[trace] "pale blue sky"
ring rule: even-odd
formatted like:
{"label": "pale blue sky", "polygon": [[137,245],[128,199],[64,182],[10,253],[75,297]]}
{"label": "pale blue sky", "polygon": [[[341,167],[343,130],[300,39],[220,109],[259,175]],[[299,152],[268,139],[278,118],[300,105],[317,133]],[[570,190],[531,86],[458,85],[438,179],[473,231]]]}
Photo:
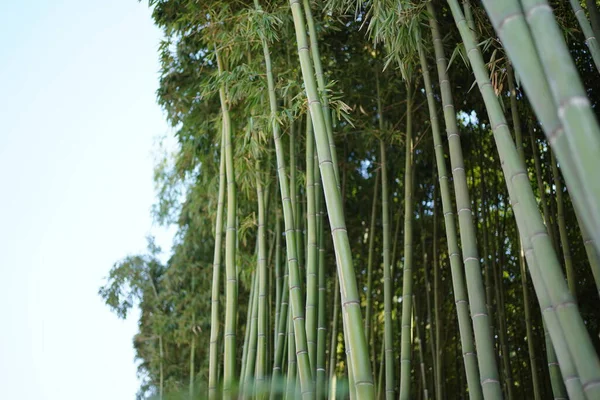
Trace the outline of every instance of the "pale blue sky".
{"label": "pale blue sky", "polygon": [[96,292],[112,264],[127,254],[144,250],[147,233],[159,233],[159,244],[169,243],[169,235],[152,226],[150,210],[154,195],[152,177],[154,143],[157,137],[167,134],[169,129],[155,100],[159,69],[157,51],[161,33],[153,25],[147,3],[134,0],[1,0],[0,6],[0,209],[0,399],[112,399],[134,399],[138,384],[131,339],[136,327],[136,320],[121,321],[104,306]]}

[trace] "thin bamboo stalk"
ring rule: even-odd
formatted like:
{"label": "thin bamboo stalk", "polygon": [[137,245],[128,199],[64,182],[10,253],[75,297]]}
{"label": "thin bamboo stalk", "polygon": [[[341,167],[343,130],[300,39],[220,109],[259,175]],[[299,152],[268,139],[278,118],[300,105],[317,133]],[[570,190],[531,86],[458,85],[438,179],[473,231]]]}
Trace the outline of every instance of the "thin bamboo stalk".
{"label": "thin bamboo stalk", "polygon": [[258,229],[257,233],[258,251],[258,255],[257,259],[258,265],[258,300],[257,323],[257,345],[255,375],[255,386],[258,399],[263,399],[265,392],[265,384],[267,372],[267,332],[268,328],[267,323],[267,292],[268,288],[266,243],[265,210],[265,205],[264,190],[261,173],[261,163],[257,160],[257,173],[256,184],[258,208]]}
{"label": "thin bamboo stalk", "polygon": [[[380,164],[382,187],[381,195],[382,203],[382,218],[383,254],[384,304],[384,334],[385,356],[385,387],[386,399],[390,400],[394,398],[394,360],[393,337],[392,306],[392,282],[390,258],[390,233],[389,200],[386,149],[384,141],[380,139]],[[377,95],[377,108],[380,132],[384,126],[382,102],[380,90],[379,78],[378,76],[376,81]],[[374,225],[374,217],[372,217],[372,228]],[[410,168],[406,170],[410,173]]]}
{"label": "thin bamboo stalk", "polygon": [[[452,279],[454,297],[460,332],[461,345],[470,397],[473,400],[483,398],[480,382],[472,327],[469,314],[469,304],[466,291],[463,268],[458,241],[455,218],[452,209],[452,202],[450,184],[446,165],[438,120],[433,95],[432,85],[426,58],[421,45],[418,48],[428,102],[430,120],[433,134],[434,146],[444,219]],[[427,8],[430,15],[430,24],[434,43],[436,59],[438,60],[438,73],[441,81],[447,79],[445,60],[438,23],[435,19],[435,14],[432,4],[428,1]],[[442,92],[442,101],[445,109],[450,107],[451,93],[447,90]]]}
{"label": "thin bamboo stalk", "polygon": [[307,204],[307,251],[306,274],[306,330],[309,358],[312,372],[314,377],[316,377],[317,331],[318,308],[318,241],[316,211],[314,160],[314,145],[310,115],[306,116],[306,182]]}
{"label": "thin bamboo stalk", "polygon": [[[367,266],[366,304],[365,309],[365,332],[367,343],[372,344],[375,340],[372,334],[373,327],[372,324],[373,282],[372,284],[373,279],[372,275],[373,269],[374,246],[377,203],[379,188],[379,174],[380,170],[378,169],[375,176],[374,194],[372,203],[371,216],[369,231],[368,257]],[[371,354],[372,359],[371,363],[373,364],[372,368],[374,372],[376,369],[374,365],[375,361],[375,353]]]}
{"label": "thin bamboo stalk", "polygon": [[564,212],[563,186],[560,177],[553,151],[551,151],[551,167],[554,184],[556,192],[557,214],[557,220],[559,229],[559,233],[565,265],[567,281],[570,290],[574,298],[576,298],[576,279],[572,259],[568,238]]}
{"label": "thin bamboo stalk", "polygon": [[225,172],[225,135],[221,134],[221,145],[219,175],[219,182],[217,212],[215,220],[215,244],[213,260],[213,273],[211,297],[211,328],[209,350],[209,369],[208,396],[210,400],[218,398],[218,353],[219,331],[220,326],[219,319],[219,302],[220,286],[221,264],[222,249],[223,227],[223,221],[225,194],[226,173]]}
{"label": "thin bamboo stalk", "polygon": [[[407,83],[407,102],[406,125],[405,150],[405,169],[404,180],[405,190],[404,197],[405,201],[404,222],[404,254],[403,277],[401,331],[401,347],[400,360],[401,364],[400,379],[400,400],[406,400],[410,398],[411,388],[411,350],[412,346],[411,335],[411,323],[413,283],[412,268],[413,270],[413,242],[412,221],[413,217],[412,182],[413,178],[412,169],[412,159],[413,155],[412,140],[412,88],[410,83]],[[386,363],[386,394],[389,389],[388,385],[387,370],[387,361]],[[386,347],[386,357],[388,352]]]}
{"label": "thin bamboo stalk", "polygon": [[249,333],[246,364],[244,369],[245,373],[242,387],[240,388],[240,392],[243,398],[253,397],[255,388],[254,381],[254,373],[256,364],[257,344],[258,314],[259,292],[259,283],[260,279],[259,275],[256,271],[252,273],[256,276],[253,280],[252,295],[252,313],[249,327],[247,326]]}
{"label": "thin bamboo stalk", "polygon": [[[237,220],[236,187],[233,154],[233,139],[227,94],[225,84],[220,85],[219,94],[223,119],[223,132],[225,144],[225,155],[227,190],[227,224],[225,250],[226,290],[226,301],[224,335],[224,363],[223,386],[223,396],[225,400],[233,398],[232,390],[235,382],[236,358],[237,317],[238,289],[236,258],[237,236]],[[224,73],[224,67],[218,50],[215,46],[219,74]]]}
{"label": "thin bamboo stalk", "polygon": [[[527,283],[527,272],[525,262],[525,256],[522,242],[519,238],[519,263],[521,274],[521,285],[523,296],[523,307],[525,315],[527,342],[529,353],[530,368],[532,377],[532,383],[535,400],[541,400],[541,397],[537,371],[537,365],[535,357],[533,330],[531,318],[531,313],[529,297],[529,289]],[[520,158],[525,166],[525,160],[522,133],[519,113],[518,113],[516,88],[514,82],[514,76],[511,65],[507,66],[507,77],[510,94],[510,104],[511,112],[515,134],[516,148]]]}

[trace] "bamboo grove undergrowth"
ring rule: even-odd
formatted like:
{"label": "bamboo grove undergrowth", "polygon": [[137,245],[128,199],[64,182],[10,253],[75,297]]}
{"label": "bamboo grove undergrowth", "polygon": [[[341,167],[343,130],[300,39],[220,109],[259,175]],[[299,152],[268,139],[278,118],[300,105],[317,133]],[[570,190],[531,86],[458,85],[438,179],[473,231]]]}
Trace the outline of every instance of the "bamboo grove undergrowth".
{"label": "bamboo grove undergrowth", "polygon": [[139,398],[340,399],[596,399],[600,398],[600,134],[597,111],[600,100],[600,14],[597,1],[504,0],[419,0],[235,1],[149,0],[155,24],[164,31],[159,53],[161,72],[157,98],[176,134],[177,150],[158,160],[155,170],[157,198],[152,214],[158,223],[179,228],[167,257],[149,237],[147,253],[118,260],[98,294],[121,319],[139,307],[139,330],[133,340],[140,376]]}

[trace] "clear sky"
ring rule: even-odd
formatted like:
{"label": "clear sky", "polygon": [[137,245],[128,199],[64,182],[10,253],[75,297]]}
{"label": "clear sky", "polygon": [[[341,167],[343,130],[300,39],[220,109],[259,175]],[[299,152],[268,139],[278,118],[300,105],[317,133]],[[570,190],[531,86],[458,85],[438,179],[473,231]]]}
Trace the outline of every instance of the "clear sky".
{"label": "clear sky", "polygon": [[153,226],[150,211],[154,196],[152,173],[156,138],[170,132],[155,98],[159,70],[157,50],[161,33],[153,25],[147,3],[134,0],[1,0],[0,5],[0,378],[0,399],[134,399],[138,384],[131,340],[136,328],[136,318],[122,322],[104,306],[97,292],[112,264],[121,257],[145,250],[145,235],[159,233],[159,244],[170,243],[169,235]]}

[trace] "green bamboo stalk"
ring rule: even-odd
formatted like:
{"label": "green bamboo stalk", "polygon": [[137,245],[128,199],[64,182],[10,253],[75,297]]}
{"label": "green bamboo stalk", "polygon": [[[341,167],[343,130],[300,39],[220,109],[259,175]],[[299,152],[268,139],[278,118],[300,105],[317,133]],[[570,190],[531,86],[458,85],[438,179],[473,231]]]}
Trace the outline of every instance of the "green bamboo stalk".
{"label": "green bamboo stalk", "polygon": [[600,38],[600,13],[596,4],[596,0],[586,0],[585,2],[588,13],[590,18],[592,29],[596,38]]}
{"label": "green bamboo stalk", "polygon": [[[298,254],[296,243],[296,232],[294,228],[294,218],[293,201],[290,197],[289,184],[286,173],[285,159],[282,148],[277,119],[277,103],[275,91],[274,77],[272,71],[270,52],[266,39],[262,37],[262,44],[267,75],[268,90],[269,94],[270,114],[275,145],[280,189],[283,206],[287,256],[289,277],[289,287],[291,303],[291,311],[294,328],[295,351],[298,364],[298,368],[303,398],[313,398],[313,390],[312,375],[308,356],[303,303],[301,288],[301,280],[299,271]],[[257,0],[255,1],[258,8]]]}
{"label": "green bamboo stalk", "polygon": [[[573,298],[567,286],[555,253],[538,210],[528,177],[518,156],[500,105],[489,80],[488,72],[480,52],[472,38],[456,0],[449,0],[452,13],[459,29],[488,112],[502,166],[507,183],[513,186],[516,202],[523,208],[522,217],[525,223],[523,227],[519,226],[522,236],[527,236],[531,242],[536,261],[545,267],[545,273],[540,275],[543,282],[541,286],[547,288],[552,304],[555,309],[562,328],[570,334],[565,335],[569,351],[572,355],[584,388],[590,397],[600,396],[600,385],[593,384],[600,381],[600,363]],[[537,11],[544,12],[543,8]]]}
{"label": "green bamboo stalk", "polygon": [[[326,255],[324,224],[325,224],[324,205],[320,173],[318,167],[318,157],[313,147],[311,164],[313,165],[315,204],[317,239],[318,257],[317,267],[318,269],[318,315],[317,348],[316,388],[317,398],[325,398],[327,393],[326,356],[327,333],[326,322],[326,274],[325,253]],[[310,135],[314,142],[314,135],[311,129]]]}
{"label": "green bamboo stalk", "polygon": [[[237,300],[238,292],[236,260],[237,234],[236,216],[237,212],[236,197],[236,187],[233,157],[233,140],[229,110],[229,102],[227,96],[225,83],[220,85],[219,92],[223,122],[223,132],[225,144],[225,155],[227,190],[227,224],[225,250],[226,282],[226,301],[224,335],[224,363],[223,386],[223,397],[231,400],[233,396],[232,391],[235,381],[236,359],[237,348],[236,344],[237,318]],[[224,72],[223,64],[218,50],[215,46],[219,75]]]}
{"label": "green bamboo stalk", "polygon": [[[456,121],[456,115],[451,97],[451,91],[447,74],[447,68],[440,67],[445,63],[445,57],[438,55],[441,51],[436,50],[436,59],[438,59],[438,73],[443,96],[447,97],[444,103],[444,114],[448,139],[451,165],[454,185],[462,248],[462,253],[471,312],[474,329],[482,388],[486,398],[502,398],[501,386],[499,382],[498,368],[496,362],[493,339],[487,310],[485,293],[478,253],[476,236],[472,217],[471,204],[464,166],[464,162],[460,137]],[[462,22],[456,21],[456,24],[473,38],[473,33],[462,16]],[[458,12],[462,15],[462,11],[458,1],[449,1],[453,14]]]}
{"label": "green bamboo stalk", "polygon": [[189,381],[188,398],[191,400],[194,398],[194,387],[195,365],[195,352],[196,336],[194,331],[195,329],[195,315],[193,315],[192,322],[192,338],[190,351],[189,372]]}
{"label": "green bamboo stalk", "polygon": [[[521,274],[521,284],[523,296],[523,304],[526,326],[527,342],[529,353],[529,357],[532,379],[532,383],[535,400],[541,400],[541,397],[537,371],[537,365],[535,357],[533,330],[531,318],[531,312],[529,298],[529,289],[527,283],[527,272],[525,262],[525,256],[522,243],[519,239],[519,262]],[[507,77],[510,95],[510,104],[511,112],[515,134],[516,149],[523,164],[525,165],[525,160],[521,124],[517,106],[517,95],[514,80],[514,76],[512,68],[509,63],[507,67]]]}
{"label": "green bamboo stalk", "polygon": [[569,0],[570,4],[581,28],[585,38],[585,43],[589,50],[597,70],[600,70],[600,47],[587,17],[578,0]]}
{"label": "green bamboo stalk", "polygon": [[[441,309],[440,294],[440,270],[438,256],[438,215],[439,211],[438,198],[436,194],[439,185],[435,185],[434,189],[433,206],[433,239],[432,237],[433,247],[432,251],[433,275],[434,305],[435,331],[434,349],[435,365],[436,371],[434,376],[435,378],[435,392],[436,399],[443,399],[443,349],[441,345],[442,333],[442,324],[440,315]],[[440,137],[439,130],[437,126],[437,136]],[[468,313],[465,318],[468,323]],[[437,121],[437,116],[435,113],[434,117]],[[472,341],[472,332],[471,339]]]}
{"label": "green bamboo stalk", "polygon": [[307,251],[306,274],[306,330],[309,358],[313,374],[316,378],[317,327],[318,307],[318,245],[316,213],[316,203],[314,182],[315,178],[314,167],[314,145],[310,115],[306,116],[306,176],[307,210]]}
{"label": "green bamboo stalk", "polygon": [[[300,211],[298,205],[297,182],[297,176],[296,172],[297,168],[296,151],[296,136],[295,129],[296,123],[292,119],[289,129],[289,148],[288,152],[289,156],[289,191],[291,202],[293,223],[295,231],[295,237],[296,255],[298,256],[303,250],[299,243],[299,232],[298,228],[300,221]],[[300,273],[300,280],[304,275],[303,267],[304,266],[298,259],[298,266]],[[291,104],[291,96],[289,96],[287,100],[288,108]]]}
{"label": "green bamboo stalk", "polygon": [[495,290],[496,312],[498,320],[498,333],[500,345],[500,354],[502,361],[502,374],[504,377],[506,394],[509,399],[513,399],[513,392],[512,373],[509,356],[510,352],[507,334],[505,306],[503,292],[503,276],[501,266],[505,263],[501,263],[494,272],[495,284]]}
{"label": "green bamboo stalk", "polygon": [[238,383],[240,386],[240,393],[245,379],[245,372],[248,349],[250,334],[250,327],[252,319],[252,311],[253,307],[254,291],[256,276],[255,272],[252,272],[251,278],[251,282],[249,296],[249,301],[247,309],[246,322],[246,328],[244,334],[244,340],[242,356],[240,372],[240,375]]}
{"label": "green bamboo stalk", "polygon": [[[562,377],[555,350],[546,325],[542,317],[547,363],[551,387],[555,399],[567,399],[567,394],[566,389]],[[553,226],[549,217],[548,202],[545,196],[545,185],[544,185],[538,146],[535,140],[533,129],[530,124],[529,128],[534,160],[535,170],[543,211],[544,222],[546,226],[551,242],[554,243],[553,236]]]}
{"label": "green bamboo stalk", "polygon": [[267,367],[267,332],[268,328],[267,323],[267,284],[268,279],[267,275],[265,209],[265,203],[263,186],[261,172],[261,163],[257,160],[257,167],[258,175],[256,179],[256,184],[258,208],[258,230],[257,234],[258,250],[258,255],[257,259],[258,265],[258,294],[257,345],[255,375],[255,382],[258,400],[264,398],[264,384],[266,379]]}
{"label": "green bamboo stalk", "polygon": [[295,334],[295,327],[293,321],[292,313],[288,313],[288,338],[287,342],[288,346],[288,353],[287,351],[288,363],[287,379],[286,384],[286,400],[292,400],[296,399],[296,380],[298,372],[296,347]]}
{"label": "green bamboo stalk", "polygon": [[418,351],[420,371],[421,378],[421,382],[423,394],[423,399],[425,400],[429,399],[426,375],[425,359],[423,349],[423,344],[424,340],[421,331],[420,326],[421,324],[417,308],[417,304],[415,296],[413,294],[413,310],[415,318],[416,339],[418,343]]}
{"label": "green bamboo stalk", "polygon": [[523,294],[524,313],[525,315],[527,342],[528,349],[533,390],[535,400],[541,400],[540,386],[538,372],[535,344],[535,340],[533,334],[533,328],[529,295],[529,288],[527,282],[527,271],[525,262],[520,263],[521,279]]}
{"label": "green bamboo stalk", "polygon": [[289,290],[287,290],[288,286],[288,279],[289,275],[286,267],[285,269],[281,284],[282,292],[281,298],[280,313],[277,322],[278,325],[276,339],[276,346],[271,383],[270,399],[274,400],[279,392],[283,383],[282,378],[282,373],[283,359],[285,356],[286,343],[287,339],[286,334],[288,334],[288,304]]}
{"label": "green bamboo stalk", "polygon": [[[400,379],[400,400],[405,400],[410,398],[410,391],[411,379],[410,375],[411,367],[411,353],[412,343],[411,339],[412,287],[413,278],[412,274],[413,262],[413,242],[412,221],[413,217],[412,182],[413,178],[412,169],[412,159],[413,155],[412,142],[412,88],[410,83],[406,83],[407,95],[406,129],[405,146],[405,164],[404,183],[405,187],[404,200],[405,204],[404,217],[404,255],[402,301],[401,334],[401,347],[400,360],[401,364]],[[388,384],[388,364],[386,358],[386,399],[390,387]],[[392,384],[391,388],[393,391],[393,376],[391,379]],[[386,356],[387,358],[388,348],[386,348]],[[382,183],[385,181],[382,175]],[[389,334],[391,337],[391,330]]]}
{"label": "green bamboo stalk", "polygon": [[391,275],[394,276],[396,264],[397,264],[396,252],[397,248],[397,244],[399,241],[400,223],[402,219],[403,218],[401,218],[403,214],[401,208],[399,208],[399,210],[397,214],[394,233],[392,249],[391,266]]}
{"label": "green bamboo stalk", "polygon": [[247,327],[249,334],[246,363],[244,369],[243,386],[241,386],[240,391],[242,398],[249,398],[254,396],[254,373],[256,364],[257,344],[258,314],[259,292],[259,288],[260,274],[254,271],[253,286],[251,291],[252,299],[252,311],[250,323]]}
{"label": "green bamboo stalk", "polygon": [[471,5],[469,0],[462,0],[465,17],[467,22],[467,24],[473,33],[473,34],[476,38],[477,34],[476,33],[474,19]]}
{"label": "green bamboo stalk", "polygon": [[[426,244],[425,214],[422,204],[420,204],[420,212],[419,210],[421,226],[421,251],[423,254],[423,258],[422,262],[425,282],[425,294],[426,312],[424,317],[422,318],[424,331],[422,335],[418,331],[419,351],[423,353],[421,356],[421,363],[423,368],[425,368],[425,354],[427,353],[422,351],[421,346],[429,343],[432,358],[431,361],[432,378],[431,383],[435,385],[437,369],[436,365],[437,359],[435,353],[435,347],[434,324],[431,315],[431,311],[432,307],[431,302],[431,283],[429,279],[429,273],[428,269],[429,265],[428,260],[428,254]],[[414,308],[415,320],[419,317],[416,306]],[[423,387],[427,389],[427,393],[429,393],[429,386],[425,385]],[[424,382],[428,381],[425,376]],[[429,336],[426,334],[429,329]],[[431,391],[434,393],[435,389]]]}
{"label": "green bamboo stalk", "polygon": [[[384,334],[385,356],[385,389],[386,399],[390,400],[394,398],[394,360],[393,337],[392,306],[392,277],[390,273],[390,237],[389,214],[389,199],[387,169],[386,151],[384,142],[380,139],[380,151],[382,190],[381,194],[382,198],[382,217],[383,255],[384,299]],[[378,95],[378,108],[380,121],[382,120],[380,97]],[[380,122],[380,126],[384,123]]]}
{"label": "green bamboo stalk", "polygon": [[279,334],[279,328],[282,298],[282,292],[286,291],[282,283],[283,279],[281,272],[281,214],[279,206],[278,205],[276,210],[275,233],[275,297],[276,307],[275,311],[274,338],[274,354],[277,358],[277,353]]}
{"label": "green bamboo stalk", "polygon": [[[385,357],[385,397],[390,400],[394,398],[394,360],[393,337],[392,306],[392,282],[390,252],[390,234],[389,201],[386,149],[384,141],[380,139],[380,164],[382,187],[381,195],[382,203],[382,209],[383,262],[384,296],[384,335]],[[382,102],[380,90],[379,78],[377,74],[376,86],[377,92],[377,107],[379,126],[379,130],[383,132],[384,126]],[[374,215],[371,222],[371,227],[374,228]],[[375,199],[372,204],[375,208]],[[371,294],[366,294],[370,298]],[[408,108],[407,115],[410,110]],[[374,233],[374,229],[370,233]]]}
{"label": "green bamboo stalk", "polygon": [[319,158],[319,164],[336,257],[339,275],[343,313],[343,318],[347,323],[348,329],[345,333],[346,343],[351,353],[352,368],[357,394],[362,399],[372,399],[374,395],[373,382],[368,353],[368,348],[363,331],[359,297],[354,268],[352,264],[352,256],[343,211],[343,205],[331,155],[327,130],[322,107],[320,102],[312,64],[310,58],[302,9],[299,0],[290,0],[297,40],[299,57],[315,134],[317,151]]}
{"label": "green bamboo stalk", "polygon": [[[372,336],[372,305],[373,299],[372,293],[373,287],[372,280],[372,269],[374,254],[374,250],[375,228],[378,192],[379,180],[379,169],[378,169],[375,177],[374,194],[372,203],[371,218],[369,230],[368,258],[367,265],[367,286],[366,295],[365,318],[365,334],[367,343],[372,344],[376,340]],[[375,361],[375,353],[371,354],[372,359],[371,363],[373,364],[372,368],[374,372],[376,369],[374,365]]]}
{"label": "green bamboo stalk", "polygon": [[382,400],[384,397],[383,378],[385,367],[384,369],[385,351],[384,353],[385,347],[384,339],[383,337],[385,333],[382,330],[382,337],[380,349],[380,358],[379,356],[380,363],[378,371],[379,371],[378,378],[377,383],[378,381],[377,388],[377,399]]}
{"label": "green bamboo stalk", "polygon": [[[488,315],[494,315],[493,308],[494,305],[493,300],[493,262],[490,261],[490,242],[488,232],[488,210],[489,212],[488,194],[485,175],[485,171],[487,167],[485,162],[486,158],[483,157],[484,149],[479,148],[479,159],[481,172],[480,183],[480,190],[482,194],[481,206],[482,224],[483,253],[482,255],[485,277],[486,307],[488,311]],[[494,332],[493,318],[490,318],[490,329]]]}
{"label": "green bamboo stalk", "polygon": [[554,346],[545,322],[542,320],[543,324],[544,336],[546,348],[547,362],[551,386],[554,399],[567,399],[568,394],[562,376]]}
{"label": "green bamboo stalk", "polygon": [[303,7],[308,28],[310,43],[310,47],[319,94],[322,102],[323,115],[329,143],[331,157],[338,186],[340,189],[340,178],[336,147],[333,134],[333,126],[326,87],[325,78],[320,57],[318,42],[318,38],[312,13],[309,0],[303,0]]}
{"label": "green bamboo stalk", "polygon": [[[473,400],[483,398],[480,382],[472,328],[469,313],[469,304],[465,287],[463,267],[458,244],[455,219],[452,209],[451,189],[446,165],[438,120],[433,95],[432,85],[426,58],[420,43],[418,49],[421,66],[426,91],[433,137],[442,204],[442,210],[444,217],[454,296],[459,327],[462,351],[470,397]],[[427,7],[430,17],[430,23],[434,44],[436,58],[438,62],[438,72],[441,81],[447,80],[445,59],[442,46],[441,35],[432,4],[428,2]],[[451,94],[448,86],[442,85],[442,99],[444,110],[451,107]]]}
{"label": "green bamboo stalk", "polygon": [[212,400],[218,398],[218,368],[219,364],[218,359],[219,325],[219,301],[220,285],[221,263],[222,248],[224,203],[225,199],[225,184],[226,180],[225,165],[225,135],[222,134],[221,141],[221,145],[219,175],[219,182],[217,212],[215,220],[215,244],[213,260],[213,273],[211,297],[211,328],[209,350],[209,370],[208,397]]}
{"label": "green bamboo stalk", "polygon": [[572,259],[568,238],[564,212],[563,186],[560,177],[553,151],[551,151],[551,166],[554,184],[556,192],[557,214],[557,218],[559,229],[559,233],[565,265],[567,281],[570,290],[574,298],[576,298],[576,279]]}
{"label": "green bamboo stalk", "polygon": [[[510,181],[507,185],[512,205],[532,279],[544,320],[544,329],[547,329],[551,340],[546,342],[550,349],[548,358],[552,384],[555,398],[565,398],[563,388],[558,381],[561,374],[564,379],[564,383],[570,399],[585,399],[582,385],[566,342],[564,331],[561,326],[556,308],[552,306],[550,296],[542,277],[542,273],[531,240],[526,221],[522,216],[523,211],[523,203],[516,201],[515,187]],[[559,361],[560,372],[556,371],[555,365],[550,365],[555,350]]]}
{"label": "green bamboo stalk", "polygon": [[159,386],[159,400],[163,400],[164,396],[164,351],[163,338],[161,334],[158,339],[159,339],[159,371],[160,375]]}
{"label": "green bamboo stalk", "polygon": [[[336,374],[337,358],[338,330],[338,317],[340,313],[339,308],[340,297],[339,286],[339,281],[336,276],[334,285],[334,289],[333,294],[334,300],[332,321],[331,328],[331,334],[329,366],[329,379],[328,379],[330,386]],[[332,393],[332,390],[328,390],[328,400],[335,399],[335,393]]]}
{"label": "green bamboo stalk", "polygon": [[575,214],[578,222],[578,226],[580,227],[583,241],[590,266],[598,291],[599,296],[600,294],[600,258],[597,253],[593,243],[593,240],[590,236],[585,226],[582,222],[577,210],[575,210]]}
{"label": "green bamboo stalk", "polygon": [[534,161],[537,182],[544,220],[551,242],[555,244],[555,236],[554,227],[551,221],[549,208],[548,206],[549,202],[546,196],[546,192],[544,183],[539,152],[539,147],[536,141],[533,127],[530,125],[529,129]]}

